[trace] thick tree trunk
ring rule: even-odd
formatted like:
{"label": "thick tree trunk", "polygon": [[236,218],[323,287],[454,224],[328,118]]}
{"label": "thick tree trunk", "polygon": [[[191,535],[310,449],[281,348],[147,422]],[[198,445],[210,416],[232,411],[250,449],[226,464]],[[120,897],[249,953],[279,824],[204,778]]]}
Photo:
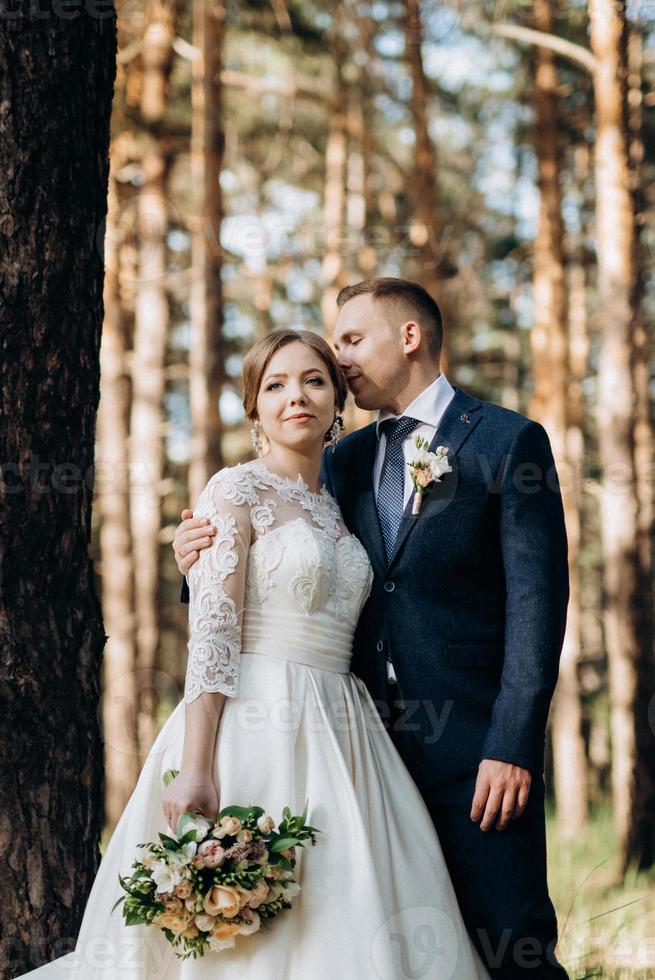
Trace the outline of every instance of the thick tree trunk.
{"label": "thick tree trunk", "polygon": [[[103,615],[108,636],[103,669],[103,714],[106,786],[105,793],[106,831],[112,832],[138,779],[138,761],[135,622],[132,547],[130,528],[129,434],[130,386],[126,363],[125,329],[119,286],[119,197],[115,179],[110,175],[105,253],[104,323],[101,350],[101,394],[98,415],[96,462],[98,471],[96,504],[100,520],[101,571]],[[120,165],[117,148],[112,145],[112,172]]]}
{"label": "thick tree trunk", "polygon": [[[537,161],[540,202],[538,230],[534,246],[533,304],[534,316],[531,339],[534,388],[529,413],[544,425],[550,437],[554,455],[563,476],[563,501],[569,540],[569,566],[571,575],[575,578],[579,556],[579,495],[577,491],[580,456],[568,458],[567,440],[569,376],[564,241],[562,210],[560,129],[557,99],[557,72],[553,52],[537,46],[532,52],[534,87],[534,144]],[[580,649],[580,592],[574,588],[571,592],[558,683],[552,705],[551,724],[558,826],[565,837],[572,837],[587,815],[586,766],[578,672]],[[552,32],[553,20],[549,0],[534,0],[535,21],[540,31]]]}
{"label": "thick tree trunk", "polygon": [[198,53],[192,64],[192,181],[195,193],[193,224],[191,311],[193,338],[190,359],[190,396],[192,435],[189,481],[190,500],[196,501],[210,476],[223,465],[221,444],[222,426],[219,411],[219,399],[224,379],[222,278],[222,256],[220,237],[223,214],[220,182],[224,145],[221,80],[225,9],[218,0],[196,0],[193,9],[194,45]]}
{"label": "thick tree trunk", "polygon": [[607,4],[600,0],[590,0],[591,44],[598,63],[594,77],[597,134],[595,160],[597,199],[598,300],[602,341],[598,380],[598,411],[599,445],[603,474],[601,517],[605,598],[604,619],[610,681],[613,791],[615,816],[624,868],[633,860],[644,868],[655,863],[655,824],[652,818],[655,802],[653,735],[648,719],[648,700],[653,689],[651,640],[646,644],[643,632],[644,580],[639,551],[639,505],[635,468],[635,430],[637,403],[632,360],[635,288],[635,226],[627,141],[626,28],[625,3]]}
{"label": "thick tree trunk", "polygon": [[165,358],[169,321],[169,301],[166,288],[168,211],[167,193],[169,161],[162,142],[161,124],[165,114],[167,87],[172,61],[172,44],[175,34],[172,9],[153,0],[147,7],[147,23],[142,50],[143,76],[141,94],[141,115],[146,129],[141,163],[143,180],[138,201],[139,279],[135,305],[134,345],[132,363],[132,400],[130,430],[130,459],[133,482],[130,513],[133,545],[139,697],[138,730],[141,759],[146,756],[155,737],[156,681],[154,673],[159,632],[158,608],[160,531],[161,525],[161,488],[164,472],[163,432],[164,428]]}
{"label": "thick tree trunk", "polygon": [[31,16],[3,17],[0,32],[0,324],[2,335],[0,395],[2,481],[0,485],[0,672],[3,696],[0,801],[3,921],[2,974],[13,977],[73,948],[83,906],[97,869],[102,810],[102,743],[99,719],[99,680],[105,636],[88,552],[92,512],[94,435],[99,394],[99,354],[102,320],[102,242],[107,190],[109,124],[115,65],[115,19],[113,9],[69,19],[41,7],[39,20]]}

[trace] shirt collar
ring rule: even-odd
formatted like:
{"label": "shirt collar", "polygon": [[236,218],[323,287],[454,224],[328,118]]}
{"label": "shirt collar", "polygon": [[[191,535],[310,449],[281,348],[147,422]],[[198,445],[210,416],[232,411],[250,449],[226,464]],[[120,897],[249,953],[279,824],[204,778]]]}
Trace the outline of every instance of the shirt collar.
{"label": "shirt collar", "polygon": [[[454,393],[454,389],[441,371],[436,379],[411,402],[402,414],[416,419],[420,422],[435,426],[437,425],[447,405]],[[381,409],[376,420],[376,437],[380,439],[380,424],[386,420],[399,417],[388,411]]]}

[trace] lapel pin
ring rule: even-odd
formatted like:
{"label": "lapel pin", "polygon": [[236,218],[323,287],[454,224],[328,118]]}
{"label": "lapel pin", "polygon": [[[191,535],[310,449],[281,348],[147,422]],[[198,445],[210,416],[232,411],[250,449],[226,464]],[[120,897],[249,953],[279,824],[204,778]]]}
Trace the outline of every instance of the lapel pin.
{"label": "lapel pin", "polygon": [[469,423],[470,421],[469,416],[467,413],[463,413],[460,417],[459,421]]}

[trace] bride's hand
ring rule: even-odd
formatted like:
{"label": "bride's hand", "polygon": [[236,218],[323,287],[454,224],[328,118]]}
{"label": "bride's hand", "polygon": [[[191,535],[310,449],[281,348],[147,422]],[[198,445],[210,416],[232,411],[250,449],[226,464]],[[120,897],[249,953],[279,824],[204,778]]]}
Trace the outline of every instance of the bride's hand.
{"label": "bride's hand", "polygon": [[162,800],[164,815],[171,831],[176,834],[179,817],[186,812],[197,812],[211,819],[215,819],[219,810],[219,796],[213,781],[210,776],[201,773],[187,772],[181,770],[164,791]]}

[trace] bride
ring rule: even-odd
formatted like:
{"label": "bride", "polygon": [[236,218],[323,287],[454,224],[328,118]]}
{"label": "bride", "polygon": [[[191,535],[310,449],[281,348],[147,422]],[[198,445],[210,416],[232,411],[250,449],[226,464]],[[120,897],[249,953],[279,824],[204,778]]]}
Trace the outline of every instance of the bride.
{"label": "bride", "polygon": [[[213,541],[189,570],[189,647],[184,696],[161,729],[107,847],[87,903],[75,951],[24,976],[81,980],[202,980],[334,980],[481,980],[489,978],[465,929],[432,820],[379,715],[364,682],[350,672],[351,645],[359,613],[371,590],[372,572],[364,547],[345,527],[336,502],[319,483],[322,450],[338,437],[346,384],[329,345],[313,332],[277,331],[259,341],[244,359],[245,411],[269,449],[259,459],[215,472],[200,496],[193,516],[206,518]],[[301,890],[293,905],[264,930],[236,939],[233,947],[182,962],[156,928],[126,925],[114,903],[122,895],[117,876],[128,874],[140,844],[174,828],[185,810],[214,815],[222,806],[259,804],[278,820],[284,806],[299,814],[309,800],[308,822],[321,830],[315,847],[298,848],[296,871]],[[165,789],[162,774],[170,767],[180,772]]]}

